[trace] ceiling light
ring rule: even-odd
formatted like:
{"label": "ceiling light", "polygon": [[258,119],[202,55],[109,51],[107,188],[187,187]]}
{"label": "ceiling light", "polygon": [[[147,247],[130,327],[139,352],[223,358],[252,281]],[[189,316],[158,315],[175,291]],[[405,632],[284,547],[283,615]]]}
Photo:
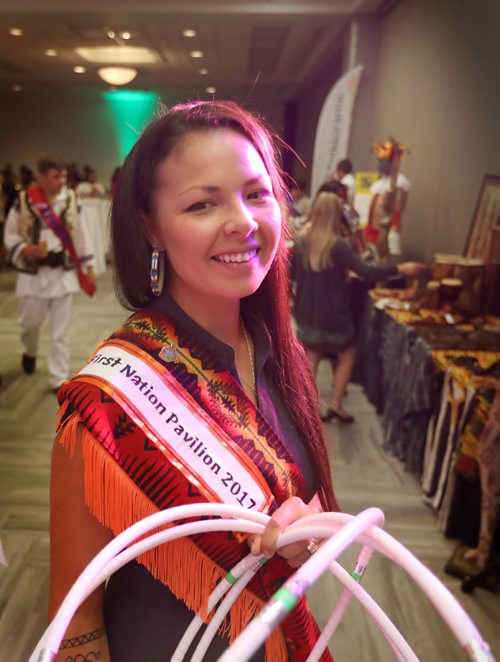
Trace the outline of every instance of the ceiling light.
{"label": "ceiling light", "polygon": [[194,50],[190,52],[190,56],[193,58],[202,58],[204,54],[203,53],[202,51],[198,50]]}
{"label": "ceiling light", "polygon": [[111,30],[107,32],[107,34],[108,38],[113,39],[115,38],[115,32]]}
{"label": "ceiling light", "polygon": [[78,74],[82,74],[86,72],[86,71],[85,67],[78,65],[73,68],[73,72],[77,73]]}
{"label": "ceiling light", "polygon": [[12,28],[9,30],[9,34],[13,36],[22,36],[23,34],[23,30],[19,28]]}
{"label": "ceiling light", "polygon": [[45,55],[49,57],[53,57],[57,56],[58,52],[56,50],[52,49],[46,49],[44,52]]}
{"label": "ceiling light", "polygon": [[130,65],[153,64],[161,61],[159,54],[154,50],[146,48],[134,46],[124,46],[88,47],[84,47],[76,48],[74,52],[85,60],[94,64],[105,65],[105,64],[114,65]]}
{"label": "ceiling light", "polygon": [[190,38],[195,37],[197,36],[197,32],[195,30],[191,29],[185,29],[182,31],[182,35],[185,37]]}
{"label": "ceiling light", "polygon": [[100,78],[110,85],[117,86],[125,85],[134,80],[138,73],[137,69],[130,67],[102,67],[97,70],[97,72]]}
{"label": "ceiling light", "polygon": [[18,84],[16,84],[12,86],[13,91],[18,92],[22,91],[22,86]]}
{"label": "ceiling light", "polygon": [[215,94],[216,92],[216,88],[212,86],[208,86],[207,88],[206,86],[206,92],[210,94]]}
{"label": "ceiling light", "polygon": [[207,68],[202,68],[199,70],[199,74],[202,75],[208,75],[209,71]]}
{"label": "ceiling light", "polygon": [[121,38],[125,40],[129,40],[131,37],[131,33],[126,31],[120,33]]}

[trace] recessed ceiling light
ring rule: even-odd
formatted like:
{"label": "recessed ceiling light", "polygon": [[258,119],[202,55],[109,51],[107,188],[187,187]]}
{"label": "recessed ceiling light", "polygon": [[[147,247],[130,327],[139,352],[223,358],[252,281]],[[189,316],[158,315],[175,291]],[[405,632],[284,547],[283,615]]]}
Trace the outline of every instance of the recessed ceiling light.
{"label": "recessed ceiling light", "polygon": [[215,94],[216,92],[216,88],[212,86],[208,86],[207,88],[206,86],[206,92],[210,94]]}
{"label": "recessed ceiling light", "polygon": [[111,30],[107,32],[107,35],[110,39],[114,39],[115,37],[115,32]]}
{"label": "recessed ceiling light", "polygon": [[191,29],[184,29],[182,32],[182,36],[190,38],[195,37],[197,36],[197,32],[195,30]]}
{"label": "recessed ceiling light", "polygon": [[78,65],[73,68],[73,71],[78,74],[82,74],[86,72],[86,71],[85,67],[81,66]]}
{"label": "recessed ceiling light", "polygon": [[207,68],[202,68],[199,70],[199,74],[202,75],[208,75],[209,71]]}
{"label": "recessed ceiling light", "polygon": [[46,49],[44,52],[46,56],[51,57],[56,57],[58,53],[56,50],[52,49]]}
{"label": "recessed ceiling light", "polygon": [[18,92],[22,91],[22,86],[18,84],[16,84],[12,86],[13,91]]}
{"label": "recessed ceiling light", "polygon": [[204,54],[203,53],[203,52],[198,50],[194,50],[190,52],[190,56],[193,58],[202,58]]}
{"label": "recessed ceiling light", "polygon": [[160,61],[160,57],[157,51],[147,48],[124,45],[122,46],[88,47],[75,48],[75,51],[78,56],[89,62],[101,65],[130,65],[134,66],[144,64],[152,64]]}
{"label": "recessed ceiling light", "polygon": [[19,28],[12,28],[9,30],[9,34],[13,36],[22,36],[23,34],[23,30]]}
{"label": "recessed ceiling light", "polygon": [[127,31],[120,33],[121,38],[125,40],[129,40],[131,37],[131,33]]}

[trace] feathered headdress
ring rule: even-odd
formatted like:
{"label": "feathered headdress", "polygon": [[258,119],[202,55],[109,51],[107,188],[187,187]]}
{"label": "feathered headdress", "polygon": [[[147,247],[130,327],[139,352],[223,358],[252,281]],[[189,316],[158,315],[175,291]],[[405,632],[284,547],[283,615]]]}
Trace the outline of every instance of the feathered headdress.
{"label": "feathered headdress", "polygon": [[409,152],[409,146],[405,144],[399,143],[392,137],[389,137],[388,141],[381,143],[373,143],[371,150],[377,157],[379,160],[388,161],[393,161],[397,156],[401,157],[405,152]]}

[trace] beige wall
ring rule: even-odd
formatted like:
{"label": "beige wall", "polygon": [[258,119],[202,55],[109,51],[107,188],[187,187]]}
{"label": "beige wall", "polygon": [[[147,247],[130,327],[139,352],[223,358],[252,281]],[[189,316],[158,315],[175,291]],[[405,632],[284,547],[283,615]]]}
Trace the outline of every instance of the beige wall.
{"label": "beige wall", "polygon": [[10,160],[16,169],[23,163],[34,169],[38,157],[45,154],[54,154],[69,162],[75,162],[81,167],[87,163],[96,169],[99,180],[107,187],[109,183],[109,178],[115,166],[119,165],[120,158],[112,118],[105,101],[100,95],[46,94],[28,95],[24,94],[6,94],[0,100],[1,108],[0,112],[2,131],[2,137],[0,147],[0,166]]}
{"label": "beige wall", "polygon": [[[365,18],[358,19],[358,44],[352,64],[363,64],[365,68],[354,111],[349,154],[358,170],[375,170],[376,162],[370,151],[371,142],[384,141],[390,134],[411,146],[411,154],[404,160],[402,170],[410,179],[413,187],[403,225],[403,247],[407,255],[429,260],[435,252],[462,252],[464,247],[476,200],[484,175],[500,173],[500,2],[492,0],[402,0],[382,20]],[[332,72],[330,79],[326,78],[321,86],[311,86],[297,102],[298,132],[295,146],[310,168],[315,125],[325,98],[336,79]],[[349,35],[346,31],[344,42],[344,71],[348,64]]]}
{"label": "beige wall", "polygon": [[462,252],[480,185],[485,174],[500,174],[500,79],[499,72],[500,52],[500,3],[494,0],[403,0],[383,22],[379,66],[379,79],[374,106],[374,138],[381,141],[391,134],[411,145],[411,153],[402,166],[412,183],[413,189],[404,225],[403,239],[406,250],[428,260],[434,252]]}
{"label": "beige wall", "polygon": [[[53,154],[68,162],[76,162],[80,168],[87,164],[95,168],[99,180],[108,188],[113,170],[121,161],[117,132],[118,119],[111,113],[110,104],[99,91],[84,91],[80,92],[57,90],[48,92],[42,90],[39,94],[15,93],[11,92],[0,95],[0,167],[11,161],[16,171],[22,163],[34,169],[38,158],[45,154]],[[247,100],[252,108],[266,117],[268,121],[278,132],[282,130],[283,116],[281,104],[277,104],[273,96],[263,92],[254,100]],[[161,95],[161,101],[169,105],[186,99]],[[123,131],[140,132],[145,126],[122,127]]]}
{"label": "beige wall", "polygon": [[404,224],[403,243],[408,252],[428,260],[434,252],[462,252],[480,185],[485,174],[500,174],[500,79],[499,74],[500,52],[500,4],[495,0],[403,0],[382,22],[379,63],[379,80],[374,101],[373,139],[383,140],[392,133],[399,140],[411,144],[411,154],[403,162],[403,170],[411,180],[413,188]]}

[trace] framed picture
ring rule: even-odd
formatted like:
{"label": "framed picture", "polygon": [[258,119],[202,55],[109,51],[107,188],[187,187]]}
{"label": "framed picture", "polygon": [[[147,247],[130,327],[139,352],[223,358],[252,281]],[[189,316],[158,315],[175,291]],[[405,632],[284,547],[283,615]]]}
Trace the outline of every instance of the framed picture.
{"label": "framed picture", "polygon": [[380,174],[375,171],[358,171],[355,175],[355,195],[354,206],[359,215],[359,221],[362,227],[366,225],[368,221],[371,198],[370,188],[373,183],[380,178]]}
{"label": "framed picture", "polygon": [[483,259],[486,265],[490,262],[499,263],[500,255],[496,255],[499,249],[498,233],[500,233],[500,175],[485,175],[474,212],[464,251],[465,257]]}
{"label": "framed picture", "polygon": [[484,262],[484,288],[482,300],[484,312],[500,316],[500,307],[498,293],[500,286],[500,176],[488,175],[484,178],[474,212],[464,253],[467,258],[480,259]]}
{"label": "framed picture", "polygon": [[376,171],[358,171],[355,175],[355,186],[356,194],[366,194],[370,195],[370,187],[376,180],[380,178],[380,173]]}

